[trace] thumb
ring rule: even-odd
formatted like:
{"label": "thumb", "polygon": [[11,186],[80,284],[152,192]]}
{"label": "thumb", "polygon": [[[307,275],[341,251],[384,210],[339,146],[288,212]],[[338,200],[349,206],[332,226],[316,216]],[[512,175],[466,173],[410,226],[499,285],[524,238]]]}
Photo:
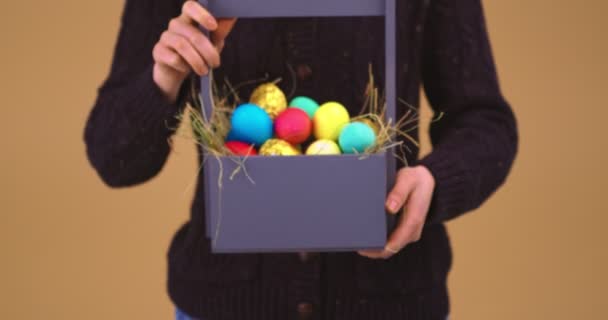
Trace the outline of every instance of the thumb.
{"label": "thumb", "polygon": [[218,20],[218,27],[214,31],[212,34],[212,42],[216,45],[223,44],[223,43],[225,39],[233,28],[237,20],[237,18],[223,18]]}
{"label": "thumb", "polygon": [[386,208],[391,214],[396,214],[399,210],[405,203],[409,195],[412,191],[414,187],[415,183],[414,179],[409,178],[406,169],[399,172],[395,185],[387,197],[386,204]]}

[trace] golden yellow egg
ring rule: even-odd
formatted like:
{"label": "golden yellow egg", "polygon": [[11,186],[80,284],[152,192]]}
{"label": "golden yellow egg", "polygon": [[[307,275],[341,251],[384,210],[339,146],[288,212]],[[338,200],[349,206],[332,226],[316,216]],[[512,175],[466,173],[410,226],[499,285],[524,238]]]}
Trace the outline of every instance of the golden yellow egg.
{"label": "golden yellow egg", "polygon": [[287,108],[287,101],[285,96],[283,92],[275,84],[271,83],[268,83],[261,85],[254,90],[250,98],[250,102],[262,108],[269,114],[272,119],[275,119],[277,115]]}
{"label": "golden yellow egg", "polygon": [[377,137],[379,133],[379,126],[377,122],[369,118],[364,118],[356,120],[356,122],[361,122],[369,126],[373,130]]}
{"label": "golden yellow egg", "polygon": [[314,116],[313,123],[314,134],[317,139],[325,139],[335,141],[337,140],[343,127],[350,122],[350,117],[345,107],[339,103],[335,102],[327,102],[319,107]]}
{"label": "golden yellow egg", "polygon": [[336,155],[341,154],[341,150],[337,143],[331,140],[321,139],[323,140],[318,140],[311,144],[306,151],[306,155]]}
{"label": "golden yellow egg", "polygon": [[277,139],[270,139],[264,143],[259,150],[259,154],[265,156],[294,156],[302,154],[294,146],[283,140]]}

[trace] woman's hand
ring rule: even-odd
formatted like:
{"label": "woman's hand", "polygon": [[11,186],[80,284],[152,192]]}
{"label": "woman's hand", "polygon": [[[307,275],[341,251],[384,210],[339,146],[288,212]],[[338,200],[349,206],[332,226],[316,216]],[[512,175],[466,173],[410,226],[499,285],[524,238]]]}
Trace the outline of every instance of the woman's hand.
{"label": "woman's hand", "polygon": [[435,186],[435,181],[430,171],[425,166],[415,166],[401,169],[398,173],[395,185],[393,189],[387,197],[386,206],[387,210],[392,214],[397,214],[402,207],[403,213],[398,225],[390,237],[384,249],[379,251],[369,250],[359,251],[358,253],[369,258],[382,259],[387,259],[389,258],[410,243],[418,241],[421,237],[423,228],[429,208]]}
{"label": "woman's hand", "polygon": [[[199,75],[204,75],[208,73],[210,68],[214,68],[220,66],[220,53],[224,45],[224,41],[236,22],[235,18],[217,20],[204,8],[197,1],[186,1],[183,6],[181,15],[171,20],[168,28],[161,36],[153,50],[154,65],[153,76],[155,82],[170,102],[175,102],[181,85],[188,75],[193,71]],[[199,26],[211,31],[211,39],[204,35]]]}

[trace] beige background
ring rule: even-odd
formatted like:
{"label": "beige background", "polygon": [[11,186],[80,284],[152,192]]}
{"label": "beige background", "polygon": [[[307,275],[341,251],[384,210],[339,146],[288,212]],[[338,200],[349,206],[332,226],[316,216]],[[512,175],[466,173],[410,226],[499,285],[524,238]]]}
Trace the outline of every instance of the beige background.
{"label": "beige background", "polygon": [[[187,189],[195,171],[194,149],[187,141],[178,141],[175,152],[160,177],[138,188],[116,191],[104,187],[86,161],[82,136],[85,118],[93,102],[97,87],[108,71],[123,1],[1,1],[0,136],[0,256],[0,319],[171,319],[172,308],[165,292],[165,250],[175,229],[186,219],[192,191]],[[608,262],[604,231],[608,218],[608,202],[603,197],[608,183],[605,130],[608,122],[607,89],[606,3],[602,1],[517,1],[485,1],[487,17],[504,92],[514,106],[520,123],[521,150],[509,182],[483,208],[449,224],[455,252],[455,264],[450,279],[454,319],[604,319]]]}

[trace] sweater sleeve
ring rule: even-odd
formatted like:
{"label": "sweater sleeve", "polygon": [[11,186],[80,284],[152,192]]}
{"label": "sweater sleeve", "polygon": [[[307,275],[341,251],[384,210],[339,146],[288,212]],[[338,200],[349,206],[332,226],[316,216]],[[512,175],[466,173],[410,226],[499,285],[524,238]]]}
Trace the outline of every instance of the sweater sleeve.
{"label": "sweater sleeve", "polygon": [[99,89],[97,98],[86,124],[84,136],[89,161],[106,184],[113,187],[124,187],[144,182],[154,176],[162,169],[170,150],[170,138],[179,124],[177,116],[185,102],[188,85],[186,81],[182,87],[176,103],[169,103],[153,79],[152,73],[153,67],[152,49],[171,18],[179,14],[181,5],[180,0],[127,0],[124,8],[117,42],[109,75]]}
{"label": "sweater sleeve", "polygon": [[505,181],[516,155],[518,140],[516,121],[508,103],[501,94],[486,28],[481,0],[432,0],[425,28],[422,76],[426,93],[432,107],[437,114],[441,113],[431,125],[430,134],[434,150],[419,162],[430,170],[437,182],[428,217],[428,223],[441,223],[478,207]]}

